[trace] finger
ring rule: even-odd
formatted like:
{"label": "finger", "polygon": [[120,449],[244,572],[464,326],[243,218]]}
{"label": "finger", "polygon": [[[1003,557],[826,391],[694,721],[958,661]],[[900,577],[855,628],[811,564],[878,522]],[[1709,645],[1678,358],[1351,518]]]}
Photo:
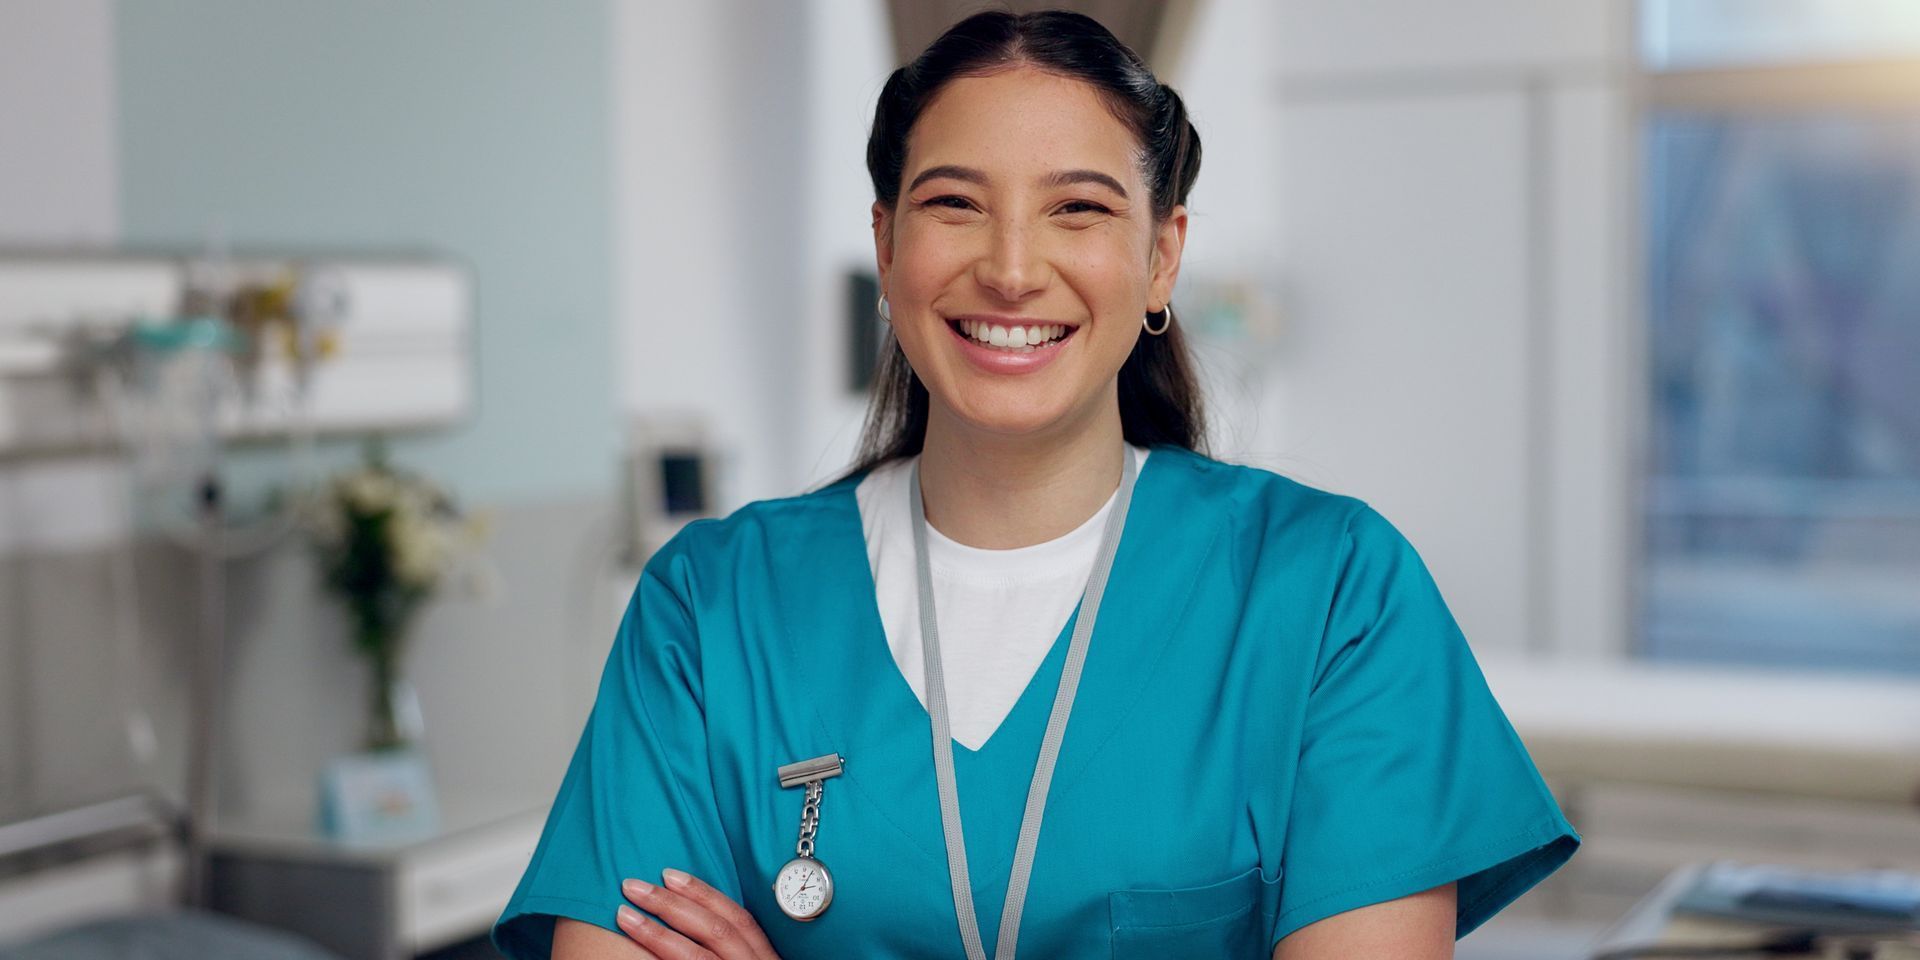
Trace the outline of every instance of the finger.
{"label": "finger", "polygon": [[716,955],[694,943],[662,923],[648,920],[638,911],[627,905],[622,905],[617,912],[617,924],[628,937],[640,947],[648,960],[715,960]]}
{"label": "finger", "polygon": [[691,900],[732,925],[755,951],[752,956],[757,960],[779,960],[770,942],[750,911],[727,895],[696,877],[679,870],[663,870],[663,878],[668,888]]}
{"label": "finger", "polygon": [[[721,960],[757,960],[761,956],[756,945],[747,939],[730,921],[683,894],[664,887],[630,879],[622,883],[623,893],[632,901],[670,927],[671,935],[642,943],[657,943],[666,950],[679,949],[674,936],[698,946],[704,952],[664,954],[671,960],[678,960],[682,957],[715,957]],[[661,933],[658,929],[644,931],[650,935]]]}

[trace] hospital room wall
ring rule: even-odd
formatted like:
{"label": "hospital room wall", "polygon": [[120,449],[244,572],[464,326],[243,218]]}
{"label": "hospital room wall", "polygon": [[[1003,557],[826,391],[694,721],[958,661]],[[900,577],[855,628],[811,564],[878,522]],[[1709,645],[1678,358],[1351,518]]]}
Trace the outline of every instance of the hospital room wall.
{"label": "hospital room wall", "polygon": [[816,132],[808,130],[811,53],[803,39],[822,4],[713,0],[699,3],[613,3],[610,9],[614,295],[621,409],[637,419],[695,419],[703,424],[718,460],[716,497],[722,509],[797,490],[806,412],[793,400],[802,391],[804,360],[828,349],[805,321],[800,299],[816,255],[805,222]]}
{"label": "hospital room wall", "polygon": [[[60,246],[111,243],[118,231],[110,4],[103,0],[48,2],[0,4],[0,118],[0,158],[0,245],[43,243]],[[16,811],[35,793],[91,792],[89,764],[53,766],[43,761],[54,745],[41,731],[58,725],[80,733],[81,743],[113,743],[114,733],[65,710],[76,700],[98,700],[101,690],[82,687],[79,697],[39,699],[33,692],[54,685],[71,691],[96,665],[79,656],[29,656],[35,588],[73,570],[63,558],[92,553],[92,575],[105,575],[101,551],[124,527],[93,498],[112,492],[102,464],[69,462],[35,469],[0,462],[0,807]],[[35,772],[67,781],[49,786],[31,780]],[[72,651],[76,645],[47,644],[50,654]],[[115,775],[123,779],[129,770],[123,761]],[[107,655],[105,648],[90,652],[95,661]]]}
{"label": "hospital room wall", "polygon": [[[1612,657],[1626,648],[1631,396],[1630,131],[1625,90],[1632,4],[1606,0],[1545,4],[1500,0],[1434,6],[1414,0],[1212,0],[1202,5],[1174,74],[1208,146],[1193,198],[1185,276],[1205,281],[1259,275],[1281,291],[1284,331],[1271,359],[1246,365],[1231,344],[1199,344],[1199,359],[1213,382],[1216,452],[1374,501],[1421,548],[1478,651]],[[720,94],[703,109],[624,80],[616,84],[624,267],[618,272],[627,368],[654,372],[623,382],[629,410],[678,403],[713,419],[732,463],[725,505],[787,493],[834,476],[852,457],[865,400],[844,387],[847,313],[843,276],[874,264],[863,151],[873,102],[892,64],[881,0],[816,0],[786,7],[781,29],[801,47],[781,52],[726,3],[641,17],[617,13],[623,70],[678,70]],[[686,131],[667,151],[635,146],[656,123]],[[754,182],[799,202],[782,207],[741,193]],[[704,320],[683,326],[647,315],[682,312]],[[658,364],[659,343],[673,343],[673,370]],[[781,127],[764,124],[780,108],[794,111]],[[741,290],[712,278],[751,278]]]}
{"label": "hospital room wall", "polygon": [[[1204,171],[1193,195],[1186,276],[1202,280],[1266,277],[1282,292],[1285,330],[1272,359],[1248,366],[1230,343],[1198,346],[1214,387],[1217,453],[1370,499],[1408,532],[1430,563],[1478,651],[1615,656],[1626,646],[1629,418],[1626,117],[1623,72],[1631,5],[1603,0],[1556,4],[1487,0],[1438,7],[1413,0],[1214,0],[1202,5],[1174,74],[1208,145]],[[717,92],[703,108],[625,80],[616,83],[622,269],[617,272],[626,368],[650,374],[622,381],[629,410],[680,407],[709,418],[728,462],[724,507],[831,479],[852,457],[865,399],[846,390],[846,332],[845,273],[873,268],[864,149],[873,102],[891,65],[881,0],[817,0],[783,7],[782,29],[799,44],[781,51],[726,2],[640,15],[616,7],[620,68],[641,74],[675,65],[688,84]],[[666,151],[643,148],[655,125],[685,131]],[[658,363],[660,345],[672,344],[671,370]]]}
{"label": "hospital room wall", "polygon": [[[450,30],[420,9],[200,5],[199,19],[89,2],[18,4],[71,38],[64,85],[8,83],[67,119],[17,154],[60,176],[35,185],[0,177],[11,242],[202,239],[218,213],[234,242],[445,245],[481,266],[481,410],[471,426],[402,445],[401,455],[459,481],[477,501],[507,501],[493,555],[507,569],[511,618],[454,604],[423,623],[417,673],[437,728],[477,731],[441,748],[462,762],[563,740],[607,640],[581,605],[621,415],[679,410],[708,418],[727,462],[721,504],[783,494],[833,474],[852,450],[862,403],[844,389],[842,274],[873,262],[861,152],[872,102],[889,66],[880,0],[817,0],[747,17],[748,3],[565,5],[542,13],[490,8]],[[1216,0],[1203,6],[1175,75],[1209,146],[1194,198],[1189,277],[1271,274],[1287,296],[1282,350],[1258,369],[1229,368],[1218,452],[1372,499],[1421,546],[1479,651],[1611,651],[1624,633],[1624,153],[1622,4],[1479,0],[1440,8],[1409,0]],[[253,791],[306,794],[312,759],[347,734],[353,712],[319,701],[322,690],[357,697],[357,664],[323,647],[327,613],[311,608],[297,558],[283,556],[253,571],[257,608],[239,612],[238,709],[267,715],[239,751]],[[111,474],[85,463],[0,469],[0,488],[59,491],[11,515],[100,521]],[[532,700],[571,700],[526,729],[460,705],[504,676],[532,678]],[[40,546],[89,558],[95,569],[60,580],[99,596],[112,535],[51,535]],[[40,636],[101,636],[106,627],[63,609],[33,627]],[[275,36],[309,36],[315,62],[262,61]],[[233,19],[252,40],[232,56],[200,22]],[[270,477],[278,462],[266,451],[241,464],[253,481]],[[540,659],[557,643],[570,652],[560,673]],[[308,746],[268,755],[278,735]],[[17,73],[48,58],[4,57]]]}
{"label": "hospital room wall", "polygon": [[[1626,237],[1632,221],[1626,81],[1632,4],[1611,0],[1552,3],[1500,0],[1437,4],[1416,0],[1210,0],[1201,6],[1171,81],[1184,94],[1207,149],[1193,197],[1184,277],[1201,281],[1260,276],[1280,292],[1283,331],[1269,358],[1248,364],[1234,344],[1196,345],[1211,385],[1217,454],[1370,500],[1407,533],[1428,561],[1476,650],[1491,654],[1616,657],[1627,648],[1632,313]],[[845,322],[839,276],[873,265],[862,149],[872,103],[890,66],[878,0],[825,0],[808,5],[807,274],[803,437],[786,469],[792,483],[826,478],[852,454],[863,402],[845,391],[838,345]]]}
{"label": "hospital room wall", "polygon": [[1630,232],[1635,228],[1631,105],[1633,3],[1599,0],[1545,4],[1492,0],[1434,5],[1411,0],[1289,0],[1277,5],[1278,260],[1287,295],[1289,350],[1274,370],[1281,450],[1297,474],[1365,495],[1404,528],[1426,557],[1478,651],[1577,657],[1621,656],[1628,641],[1636,325]]}
{"label": "hospital room wall", "polygon": [[[15,0],[0,11],[0,156],[0,243],[23,246],[204,243],[216,231],[236,246],[352,251],[431,250],[467,262],[475,270],[477,410],[460,425],[397,439],[395,457],[449,483],[468,505],[492,509],[496,529],[487,551],[502,573],[506,592],[492,606],[455,597],[428,610],[414,631],[410,668],[428,719],[427,738],[445,793],[510,806],[546,801],[586,708],[610,635],[602,548],[611,526],[620,416],[613,350],[608,5],[597,0],[552,4],[421,5],[194,2],[160,5],[83,0]],[[133,769],[119,709],[115,601],[127,595],[115,561],[130,532],[117,464],[103,457],[55,457],[0,463],[0,790],[0,804],[75,802],[126,785]],[[345,627],[295,543],[231,565],[225,813],[303,822],[319,764],[358,739],[364,667],[346,651]],[[193,567],[171,548],[147,541],[139,553],[138,682],[160,727],[158,769],[163,782],[179,784],[194,593]],[[234,503],[246,510],[286,466],[271,447],[240,451],[229,464]],[[317,466],[331,470],[358,456],[354,443],[325,443]]]}

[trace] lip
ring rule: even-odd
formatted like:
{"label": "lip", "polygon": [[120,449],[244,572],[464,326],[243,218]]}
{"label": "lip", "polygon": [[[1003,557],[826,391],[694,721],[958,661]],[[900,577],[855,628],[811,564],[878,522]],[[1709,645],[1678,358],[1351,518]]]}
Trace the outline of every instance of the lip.
{"label": "lip", "polygon": [[[965,314],[942,318],[942,322],[966,359],[978,369],[991,374],[1004,375],[1030,374],[1048,366],[1073,340],[1081,324],[1071,322],[988,314]],[[1065,337],[1025,353],[1011,352],[986,346],[961,333],[954,325],[962,321],[975,321],[1010,327],[1055,323],[1071,328]]]}

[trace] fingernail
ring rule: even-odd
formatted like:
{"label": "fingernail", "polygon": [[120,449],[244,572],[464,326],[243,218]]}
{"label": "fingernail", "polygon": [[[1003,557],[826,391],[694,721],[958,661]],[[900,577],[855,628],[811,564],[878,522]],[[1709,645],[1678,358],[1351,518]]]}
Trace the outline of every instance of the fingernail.
{"label": "fingernail", "polygon": [[679,889],[686,886],[690,878],[690,874],[671,868],[663,869],[663,879],[668,886],[675,889]]}
{"label": "fingernail", "polygon": [[618,922],[624,926],[640,926],[644,924],[644,917],[637,910],[625,905],[618,907]]}
{"label": "fingernail", "polygon": [[643,897],[652,893],[654,889],[653,885],[642,880],[636,879],[628,879],[623,882],[623,891],[630,897]]}

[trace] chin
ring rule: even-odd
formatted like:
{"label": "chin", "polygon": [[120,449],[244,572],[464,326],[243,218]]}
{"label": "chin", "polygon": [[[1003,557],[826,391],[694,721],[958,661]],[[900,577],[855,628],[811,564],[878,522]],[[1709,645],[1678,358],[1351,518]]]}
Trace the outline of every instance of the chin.
{"label": "chin", "polygon": [[1070,419],[1071,406],[1060,402],[1038,403],[1024,396],[1010,395],[997,402],[982,402],[985,398],[979,398],[955,411],[959,418],[973,428],[995,434],[1007,436],[1022,436],[1044,434],[1059,428]]}

